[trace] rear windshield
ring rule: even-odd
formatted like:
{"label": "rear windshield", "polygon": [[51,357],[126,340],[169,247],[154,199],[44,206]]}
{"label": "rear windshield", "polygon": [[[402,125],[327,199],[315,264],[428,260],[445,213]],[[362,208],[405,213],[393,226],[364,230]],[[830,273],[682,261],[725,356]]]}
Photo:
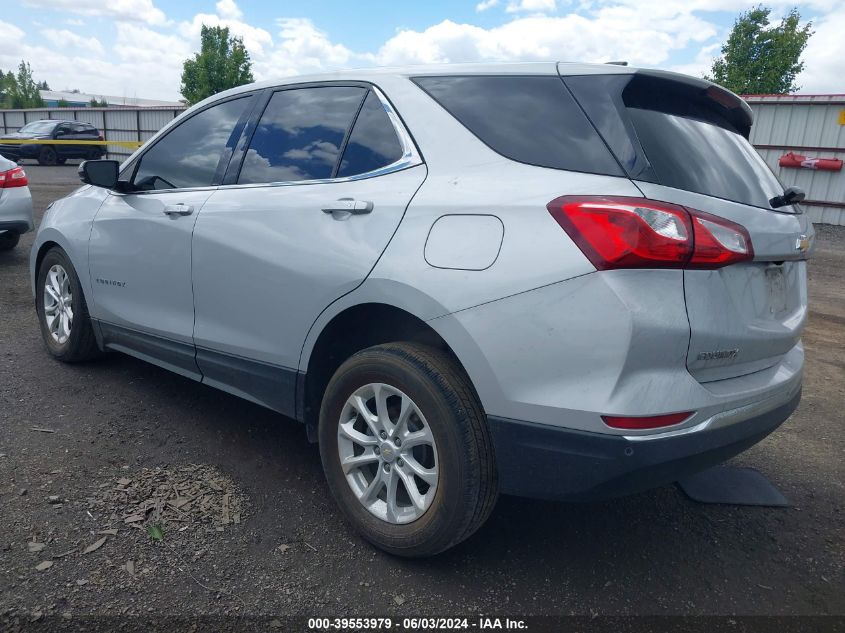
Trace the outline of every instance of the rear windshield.
{"label": "rear windshield", "polygon": [[446,77],[419,77],[412,79],[416,83],[485,144],[498,153],[515,161],[543,167],[618,176],[625,175],[611,153],[558,76],[450,76]]}
{"label": "rear windshield", "polygon": [[769,199],[783,192],[783,187],[750,143],[738,133],[708,122],[651,110],[628,108],[628,113],[642,147],[653,169],[659,184],[769,209]]}
{"label": "rear windshield", "polygon": [[632,179],[646,181],[767,209],[771,198],[783,192],[783,187],[747,139],[749,126],[736,111],[711,98],[705,84],[647,75],[602,75],[566,77],[566,84]]}

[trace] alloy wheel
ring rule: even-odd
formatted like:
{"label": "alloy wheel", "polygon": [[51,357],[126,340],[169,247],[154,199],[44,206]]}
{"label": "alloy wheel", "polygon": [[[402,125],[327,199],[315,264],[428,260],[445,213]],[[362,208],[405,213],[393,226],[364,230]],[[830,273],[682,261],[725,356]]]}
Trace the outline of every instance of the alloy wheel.
{"label": "alloy wheel", "polygon": [[67,342],[70,336],[73,320],[73,300],[70,279],[64,267],[55,263],[48,271],[44,284],[44,317],[47,328],[54,341],[61,345]]}
{"label": "alloy wheel", "polygon": [[348,484],[356,497],[367,510],[377,517],[391,524],[411,523],[421,517],[431,505],[437,489],[439,474],[436,443],[431,429],[420,410],[411,398],[395,387],[381,383],[371,383],[357,389],[347,400],[342,410],[338,428],[338,449],[340,462]]}

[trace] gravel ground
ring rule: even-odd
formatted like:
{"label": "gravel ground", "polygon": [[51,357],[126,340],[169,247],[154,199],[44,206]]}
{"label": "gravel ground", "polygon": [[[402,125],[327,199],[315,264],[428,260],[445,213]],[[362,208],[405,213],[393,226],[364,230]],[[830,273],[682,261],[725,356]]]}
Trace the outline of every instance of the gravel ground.
{"label": "gravel ground", "polygon": [[[590,504],[557,504],[502,497],[489,522],[470,541],[434,560],[398,560],[372,549],[344,524],[324,484],[317,447],[308,443],[301,425],[244,401],[117,353],[92,364],[68,366],[52,361],[42,347],[30,292],[27,268],[32,233],[12,252],[0,254],[0,616],[8,621],[69,621],[102,615],[183,616],[242,614],[261,616],[476,614],[679,615],[845,615],[845,442],[841,428],[845,398],[845,228],[819,226],[818,250],[810,267],[811,316],[804,340],[808,357],[803,404],[783,428],[733,462],[757,468],[774,481],[794,505],[783,509],[697,505],[672,486],[616,501]],[[76,167],[27,167],[39,220],[47,204],[76,187]],[[205,509],[180,514],[163,505],[153,521],[125,523],[126,513],[146,504],[183,503],[189,492],[208,495]],[[224,521],[222,494],[215,497],[210,481],[228,489],[240,517]]]}

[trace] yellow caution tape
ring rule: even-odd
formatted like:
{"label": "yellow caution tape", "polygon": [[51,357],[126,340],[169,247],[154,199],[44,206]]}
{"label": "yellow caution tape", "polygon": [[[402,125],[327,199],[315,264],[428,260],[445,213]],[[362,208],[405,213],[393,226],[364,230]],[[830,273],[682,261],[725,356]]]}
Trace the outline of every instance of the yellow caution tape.
{"label": "yellow caution tape", "polygon": [[121,140],[103,141],[67,140],[52,140],[30,139],[6,139],[0,138],[0,144],[6,145],[11,144],[16,144],[20,145],[25,144],[52,145],[113,145],[130,148],[137,148],[144,144],[142,141],[125,141]]}

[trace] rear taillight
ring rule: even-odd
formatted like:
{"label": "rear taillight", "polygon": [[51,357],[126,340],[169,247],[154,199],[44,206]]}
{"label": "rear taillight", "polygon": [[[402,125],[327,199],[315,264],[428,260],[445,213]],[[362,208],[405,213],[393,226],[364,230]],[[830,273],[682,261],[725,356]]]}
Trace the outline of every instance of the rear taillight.
{"label": "rear taillight", "polygon": [[642,430],[666,427],[681,423],[689,418],[693,412],[680,412],[665,415],[636,417],[634,416],[602,416],[602,418],[607,425],[613,428],[633,430]]}
{"label": "rear taillight", "polygon": [[104,138],[102,134],[98,134],[98,140],[100,141],[104,141]]}
{"label": "rear taillight", "polygon": [[28,185],[28,180],[25,171],[20,167],[16,167],[4,172],[0,172],[0,189],[7,188],[22,187]]}
{"label": "rear taillight", "polygon": [[640,198],[591,196],[565,196],[556,199],[547,205],[548,211],[598,270],[626,268],[717,268],[753,258],[753,251],[748,233],[742,226],[723,219],[677,205]]}

